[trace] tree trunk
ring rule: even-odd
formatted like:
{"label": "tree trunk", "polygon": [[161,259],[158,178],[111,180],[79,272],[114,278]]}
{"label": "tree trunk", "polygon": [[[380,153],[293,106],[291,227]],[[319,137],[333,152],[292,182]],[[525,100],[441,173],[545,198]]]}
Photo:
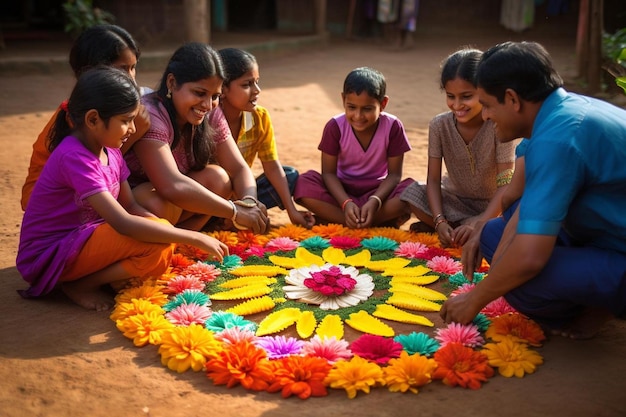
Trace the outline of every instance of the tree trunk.
{"label": "tree trunk", "polygon": [[327,4],[327,0],[314,0],[315,14],[315,33],[318,35],[322,35],[326,34],[326,24]]}
{"label": "tree trunk", "polygon": [[185,29],[185,40],[198,42],[209,43],[210,39],[210,0],[183,0]]}
{"label": "tree trunk", "polygon": [[604,0],[580,0],[579,14],[576,49],[578,75],[587,85],[587,93],[594,94],[601,91],[601,83],[603,16]]}

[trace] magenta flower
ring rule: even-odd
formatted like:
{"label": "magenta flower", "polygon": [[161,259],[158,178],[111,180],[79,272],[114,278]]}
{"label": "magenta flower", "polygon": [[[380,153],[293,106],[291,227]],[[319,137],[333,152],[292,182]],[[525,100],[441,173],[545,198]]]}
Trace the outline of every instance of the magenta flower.
{"label": "magenta flower", "polygon": [[484,315],[490,318],[499,316],[503,314],[516,312],[518,311],[508,303],[504,297],[500,297],[487,304],[481,311]]}
{"label": "magenta flower", "polygon": [[450,253],[444,249],[443,248],[435,247],[428,247],[426,251],[423,254],[422,258],[428,260],[430,260],[435,257],[440,256],[446,257],[450,257]]}
{"label": "magenta flower", "polygon": [[278,335],[280,336],[266,336],[257,338],[254,344],[266,351],[267,355],[269,359],[276,359],[292,355],[296,355],[300,354],[304,343],[303,341],[292,337],[287,337]]}
{"label": "magenta flower", "polygon": [[459,343],[465,346],[471,347],[482,346],[485,342],[479,331],[477,326],[473,324],[464,325],[452,322],[445,328],[440,328],[435,331],[435,339],[440,342],[442,347],[450,343]]}
{"label": "magenta flower", "polygon": [[351,358],[353,356],[352,352],[348,347],[349,345],[347,341],[343,340],[338,340],[334,337],[326,337],[322,338],[318,335],[316,335],[308,341],[304,343],[301,353],[304,355],[319,357],[326,359],[330,363],[332,364],[340,360]]}
{"label": "magenta flower", "polygon": [[390,359],[399,357],[403,349],[402,344],[395,342],[392,338],[388,338],[376,335],[364,334],[352,342],[350,346],[353,354],[381,365],[386,364]]}
{"label": "magenta flower", "polygon": [[251,256],[256,256],[262,259],[265,255],[265,251],[266,252],[265,248],[258,246],[251,246],[251,247],[247,249],[244,251],[244,255],[245,259],[246,259]]}
{"label": "magenta flower", "polygon": [[357,248],[361,246],[360,240],[356,238],[345,236],[335,236],[330,239],[329,243],[334,247],[340,249],[352,249]]}
{"label": "magenta flower", "polygon": [[423,259],[428,247],[422,243],[416,242],[412,242],[408,241],[400,244],[393,253],[397,256],[414,259]]}
{"label": "magenta flower", "polygon": [[194,323],[201,325],[203,325],[213,312],[208,306],[204,306],[194,303],[188,303],[190,304],[183,303],[178,306],[169,312],[165,314],[165,317],[172,323],[176,325],[188,326]]}
{"label": "magenta flower", "polygon": [[271,252],[282,251],[290,251],[294,250],[299,246],[298,242],[288,237],[278,237],[269,241],[265,246],[266,249]]}
{"label": "magenta flower", "polygon": [[349,275],[342,273],[342,270],[336,266],[331,266],[330,268],[311,273],[311,278],[307,278],[303,282],[306,287],[320,293],[325,296],[329,296],[333,295],[340,296],[352,290],[356,286],[357,281]]}
{"label": "magenta flower", "polygon": [[436,272],[451,275],[461,271],[462,269],[462,264],[459,262],[448,256],[436,256],[429,260],[426,264],[427,267]]}

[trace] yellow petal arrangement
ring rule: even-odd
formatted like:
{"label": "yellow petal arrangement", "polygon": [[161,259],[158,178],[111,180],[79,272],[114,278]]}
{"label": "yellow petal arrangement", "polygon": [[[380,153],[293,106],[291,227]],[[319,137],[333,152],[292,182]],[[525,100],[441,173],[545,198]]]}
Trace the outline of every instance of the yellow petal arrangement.
{"label": "yellow petal arrangement", "polygon": [[279,332],[283,330],[297,322],[302,314],[300,310],[296,308],[286,308],[281,310],[271,313],[264,318],[259,324],[256,334],[258,336],[262,336]]}
{"label": "yellow petal arrangement", "polygon": [[399,322],[411,324],[415,324],[429,327],[433,327],[434,323],[424,316],[410,313],[388,304],[378,304],[372,315],[376,317]]}
{"label": "yellow petal arrangement", "polygon": [[230,300],[243,299],[257,297],[269,294],[271,292],[271,288],[264,284],[253,284],[235,288],[227,291],[213,293],[210,297],[214,300]]}
{"label": "yellow petal arrangement", "polygon": [[276,305],[275,301],[269,296],[261,296],[263,297],[253,298],[225,310],[227,312],[242,316],[250,315],[268,311],[274,308]]}
{"label": "yellow petal arrangement", "polygon": [[441,305],[431,301],[421,298],[417,298],[413,295],[409,293],[401,292],[395,292],[392,296],[388,298],[386,302],[397,307],[399,307],[417,311],[430,312],[436,312],[441,309]]}
{"label": "yellow petal arrangement", "polygon": [[355,313],[350,314],[349,318],[344,321],[354,329],[362,332],[379,336],[392,337],[396,334],[392,327],[384,323],[381,320],[362,310]]}
{"label": "yellow petal arrangement", "polygon": [[269,285],[274,284],[278,281],[274,278],[270,278],[263,275],[253,275],[251,276],[245,276],[238,278],[231,279],[219,285],[223,288],[232,289],[256,284]]}
{"label": "yellow petal arrangement", "polygon": [[317,321],[313,312],[309,311],[303,311],[298,319],[296,323],[296,329],[298,334],[302,339],[306,339],[310,337],[314,332],[317,326]]}
{"label": "yellow petal arrangement", "polygon": [[339,340],[343,339],[344,335],[344,330],[343,323],[341,319],[338,315],[331,314],[324,317],[318,326],[316,332],[316,334],[322,338],[331,338],[333,337]]}

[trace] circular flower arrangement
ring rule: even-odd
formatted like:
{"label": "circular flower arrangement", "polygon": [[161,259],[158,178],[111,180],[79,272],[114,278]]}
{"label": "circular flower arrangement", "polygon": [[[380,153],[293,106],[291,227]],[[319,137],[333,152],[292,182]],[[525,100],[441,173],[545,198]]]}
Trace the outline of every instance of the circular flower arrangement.
{"label": "circular flower arrangement", "polygon": [[[221,264],[205,261],[206,254],[189,247],[179,247],[167,274],[129,287],[118,294],[116,307],[111,315],[119,330],[138,347],[150,344],[158,346],[163,365],[176,372],[203,371],[215,385],[238,386],[257,391],[280,392],[283,397],[296,396],[303,398],[328,395],[328,388],[345,390],[349,398],[355,398],[358,392],[368,393],[372,387],[386,387],[393,392],[417,392],[420,387],[438,379],[449,386],[477,389],[493,375],[495,367],[505,377],[521,377],[534,371],[543,360],[531,347],[540,346],[545,337],[537,324],[518,313],[502,298],[490,303],[469,326],[455,323],[436,329],[427,315],[435,316],[445,298],[469,291],[485,276],[486,269],[476,273],[471,283],[460,272],[459,253],[439,248],[435,236],[385,228],[353,230],[337,225],[316,226],[311,230],[289,225],[260,236],[245,232],[217,232],[212,235],[227,244],[231,253]],[[411,326],[413,331],[396,334],[394,323]],[[443,292],[427,286],[439,282]],[[346,337],[348,327],[353,336]]]}

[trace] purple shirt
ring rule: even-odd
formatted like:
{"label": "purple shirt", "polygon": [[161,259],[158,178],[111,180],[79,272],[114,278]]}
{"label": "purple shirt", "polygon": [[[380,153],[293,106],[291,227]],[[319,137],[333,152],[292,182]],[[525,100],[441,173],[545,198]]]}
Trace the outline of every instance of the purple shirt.
{"label": "purple shirt", "polygon": [[56,284],[67,263],[71,263],[75,258],[91,235],[94,229],[104,221],[85,199],[91,196],[103,192],[109,192],[114,198],[118,199],[121,183],[127,179],[129,173],[119,149],[104,148],[108,155],[108,165],[102,165],[99,158],[86,149],[77,138],[68,135],[51,154],[34,189],[23,218],[16,264],[18,270],[24,279],[32,285],[29,289],[20,293],[26,297],[34,297],[50,292]]}
{"label": "purple shirt", "polygon": [[326,124],[318,149],[323,152],[337,157],[337,176],[343,184],[351,189],[372,188],[372,184],[379,183],[387,177],[388,171],[388,158],[400,156],[409,151],[411,148],[402,123],[398,118],[388,113],[381,112],[377,128],[367,149],[363,149],[344,113],[337,115]]}

